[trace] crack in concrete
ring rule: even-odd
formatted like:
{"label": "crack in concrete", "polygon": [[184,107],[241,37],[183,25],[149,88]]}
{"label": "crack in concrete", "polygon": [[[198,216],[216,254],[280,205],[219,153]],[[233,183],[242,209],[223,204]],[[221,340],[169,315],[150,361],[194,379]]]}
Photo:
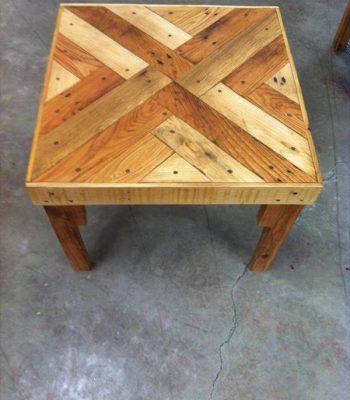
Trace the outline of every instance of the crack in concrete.
{"label": "crack in concrete", "polygon": [[248,263],[244,269],[234,282],[231,288],[230,293],[231,300],[233,313],[232,318],[232,325],[227,335],[225,340],[219,345],[218,351],[220,363],[219,369],[212,383],[212,386],[209,398],[209,400],[212,400],[217,383],[223,370],[223,357],[222,352],[225,345],[229,344],[238,326],[237,314],[236,305],[234,298],[234,293],[237,286],[241,279],[245,276],[249,269]]}

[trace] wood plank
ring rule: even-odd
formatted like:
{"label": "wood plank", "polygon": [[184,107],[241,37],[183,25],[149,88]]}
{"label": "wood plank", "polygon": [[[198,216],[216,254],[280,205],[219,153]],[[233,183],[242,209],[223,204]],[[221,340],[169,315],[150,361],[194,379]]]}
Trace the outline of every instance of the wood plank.
{"label": "wood plank", "polygon": [[226,43],[198,64],[193,67],[191,71],[178,80],[179,83],[195,95],[199,96],[204,93],[227,76],[234,70],[244,63],[248,59],[254,55],[263,47],[264,47],[274,40],[281,32],[277,16],[274,12],[254,26],[253,24],[249,30],[243,31],[242,33]]}
{"label": "wood plank", "polygon": [[300,170],[288,161],[260,142],[238,126],[195,96],[174,82],[173,84],[167,86],[156,94],[157,101],[165,107],[170,110],[172,114],[181,119],[238,161],[263,179],[267,182],[312,182],[313,178]]}
{"label": "wood plank", "polygon": [[313,177],[315,177],[315,171],[310,152],[308,141],[303,137],[247,100],[240,96],[223,84],[218,84],[206,93],[202,98],[208,104],[222,114],[244,129],[255,138],[269,147],[303,171]]}
{"label": "wood plank", "polygon": [[99,61],[91,55],[76,45],[60,33],[57,33],[57,41],[53,58],[59,63],[66,69],[76,76],[81,79],[87,76],[93,72],[97,69],[105,66]]}
{"label": "wood plank", "polygon": [[70,10],[102,32],[112,39],[118,42],[130,51],[150,64],[153,68],[158,70],[173,79],[177,79],[187,72],[192,68],[192,64],[183,58],[174,51],[168,48],[157,41],[125,20],[103,7],[69,7]]}
{"label": "wood plank", "polygon": [[62,13],[62,17],[60,27],[60,32],[73,42],[126,79],[128,79],[146,68],[148,64],[125,48],[68,10],[64,9]]}
{"label": "wood plank", "polygon": [[127,6],[121,7],[118,5],[106,5],[105,7],[122,18],[126,20],[164,45],[173,50],[193,37],[187,33],[168,21],[146,7],[140,6]]}
{"label": "wood plank", "polygon": [[172,116],[153,131],[153,134],[163,141],[178,154],[204,174],[212,181],[221,182],[262,182],[261,178],[246,168],[202,135],[180,119]]}
{"label": "wood plank", "polygon": [[34,204],[42,205],[91,204],[89,205],[104,204],[188,204],[208,204],[311,204],[315,203],[323,185],[317,184],[307,186],[295,184],[290,185],[270,184],[264,184],[220,183],[167,183],[145,183],[129,184],[125,183],[103,184],[79,184],[46,183],[27,183],[27,190]]}
{"label": "wood plank", "polygon": [[249,100],[272,116],[276,118],[289,127],[308,139],[307,131],[307,127],[304,123],[300,105],[296,103],[272,88],[269,85],[263,84],[247,96],[248,101]]}
{"label": "wood plank", "polygon": [[39,136],[39,145],[37,149],[37,155],[33,171],[33,177],[40,175],[68,154],[80,146],[115,122],[121,117],[146,100],[163,87],[170,83],[171,80],[157,71],[148,70],[135,77],[126,81],[103,96],[69,119],[54,129],[48,134]]}
{"label": "wood plank", "polygon": [[47,92],[46,97],[46,101],[47,101],[58,95],[78,82],[79,82],[79,78],[78,78],[55,61],[52,62],[51,72],[48,84]]}
{"label": "wood plank", "polygon": [[290,64],[289,63],[275,73],[271,78],[266,81],[266,85],[267,84],[277,91],[278,91],[295,102],[299,104],[299,98],[296,86],[292,72]]}
{"label": "wood plank", "polygon": [[172,150],[162,142],[152,135],[152,133],[148,133],[128,149],[118,156],[113,158],[109,163],[88,179],[85,179],[86,182],[138,182],[173,154]]}
{"label": "wood plank", "polygon": [[49,101],[45,103],[42,116],[42,120],[40,132],[41,135],[49,132],[99,98],[120,84],[125,81],[122,77],[107,67],[104,66],[91,74],[60,94],[54,97]]}
{"label": "wood plank", "polygon": [[150,98],[137,107],[133,109],[100,134],[95,136],[73,152],[68,155],[36,179],[37,181],[52,182],[58,181],[65,182],[83,182],[90,179],[116,157],[118,157],[126,151],[138,141],[169,117],[169,112],[152,98]]}
{"label": "wood plank", "polygon": [[200,62],[223,45],[234,38],[245,32],[249,31],[253,25],[257,25],[265,18],[270,15],[275,14],[274,10],[268,9],[233,9],[231,12],[221,18],[189,40],[177,49],[177,52],[192,63],[196,64]]}
{"label": "wood plank", "polygon": [[148,6],[149,9],[161,16],[191,35],[195,35],[209,26],[233,10],[231,7],[203,7],[167,6]]}
{"label": "wood plank", "polygon": [[77,226],[71,214],[72,214],[71,208],[75,208],[74,206],[66,207],[59,207],[45,206],[44,208],[49,218],[51,224],[63,249],[71,263],[73,269],[87,271],[91,269],[91,263],[88,254]]}
{"label": "wood plank", "polygon": [[270,220],[263,221],[268,225],[264,229],[260,239],[250,262],[251,269],[256,272],[262,272],[267,271],[273,262],[277,254],[285,239],[304,207],[300,205],[270,205],[264,208],[264,214],[269,213]]}
{"label": "wood plank", "polygon": [[267,80],[288,63],[288,56],[285,47],[283,36],[279,35],[276,39],[256,53],[253,57],[249,59],[224,79],[223,83],[239,94],[244,96],[247,95],[260,86]]}
{"label": "wood plank", "polygon": [[184,159],[175,153],[142,179],[142,182],[207,182],[210,180],[193,166]]}

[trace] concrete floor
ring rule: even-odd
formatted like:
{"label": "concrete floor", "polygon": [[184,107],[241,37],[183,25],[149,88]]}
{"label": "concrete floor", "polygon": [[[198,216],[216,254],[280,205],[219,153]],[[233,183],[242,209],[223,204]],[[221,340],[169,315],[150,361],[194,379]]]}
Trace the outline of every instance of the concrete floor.
{"label": "concrete floor", "polygon": [[289,237],[272,270],[265,274],[255,274],[245,269],[260,232],[255,224],[256,206],[197,207],[89,207],[89,225],[82,231],[91,255],[98,267],[89,273],[76,273],[70,269],[41,208],[32,206],[23,189],[25,171],[58,1],[40,0],[1,0],[2,59],[1,63],[2,93],[1,260],[1,400],[72,400],[107,399],[140,400],[255,399],[259,400],[350,399],[350,361],[349,320],[347,296],[350,273],[349,235],[350,161],[349,129],[350,55],[333,56],[330,50],[331,41],[345,4],[344,0],[240,1],[236,4],[269,4],[281,6],[304,92],[326,187],[316,205],[307,208]]}

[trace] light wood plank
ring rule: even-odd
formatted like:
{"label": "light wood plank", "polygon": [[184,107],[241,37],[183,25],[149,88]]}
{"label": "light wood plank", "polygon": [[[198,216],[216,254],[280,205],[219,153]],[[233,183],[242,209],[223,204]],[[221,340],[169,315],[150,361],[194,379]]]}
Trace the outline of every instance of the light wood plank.
{"label": "light wood plank", "polygon": [[192,68],[192,64],[174,51],[154,39],[150,36],[127,21],[105,8],[101,7],[69,7],[70,10],[90,24],[107,35],[107,36],[116,41],[133,53],[147,62],[153,68],[158,70],[173,79],[179,78]]}
{"label": "light wood plank", "polygon": [[254,137],[269,147],[308,174],[314,177],[315,171],[310,152],[308,141],[303,137],[288,127],[233,91],[223,84],[218,84],[204,95],[203,94],[202,99],[215,109],[244,129]]}
{"label": "light wood plank", "polygon": [[97,173],[108,164],[128,150],[132,146],[169,117],[170,113],[151,97],[140,105],[123,116],[115,123],[99,134],[95,135],[88,141],[74,151],[70,153],[40,176],[36,178],[36,181],[53,182],[74,182],[78,185],[82,182],[89,180]]}
{"label": "light wood plank", "polygon": [[223,83],[239,94],[244,96],[250,93],[261,85],[283,67],[288,63],[288,56],[285,47],[283,36],[281,34],[269,44],[263,48],[234,71],[223,81]]}
{"label": "light wood plank", "polygon": [[48,101],[70,87],[79,82],[79,78],[78,78],[62,66],[57,62],[53,60],[52,65],[51,72],[48,84],[47,94],[46,97],[46,101]]}
{"label": "light wood plank", "polygon": [[219,113],[203,101],[175,83],[167,86],[161,90],[155,95],[158,102],[171,111],[171,113],[185,122],[219,147],[243,165],[268,182],[312,182],[315,180],[311,176],[302,171],[287,160],[262,143],[257,140],[243,129]]}
{"label": "light wood plank", "polygon": [[153,134],[163,141],[178,154],[193,165],[211,180],[218,182],[262,182],[262,179],[239,163],[202,135],[184,122],[177,118],[172,116],[166,121],[153,131]]}
{"label": "light wood plank", "polygon": [[145,69],[148,65],[145,61],[141,59],[104,34],[69,11],[64,9],[62,13],[62,18],[60,26],[60,33],[61,33],[73,42],[115,71],[123,77],[127,79],[133,76],[139,72]]}
{"label": "light wood plank", "polygon": [[76,45],[60,33],[58,33],[56,46],[54,54],[54,59],[58,62],[64,67],[80,79],[82,79],[90,74],[96,70],[104,66],[104,64],[99,61],[91,55]]}
{"label": "light wood plank", "polygon": [[297,90],[290,64],[289,63],[275,73],[272,77],[265,82],[267,84],[279,92],[293,101],[299,104],[299,99]]}
{"label": "light wood plank", "polygon": [[250,30],[245,31],[219,48],[198,64],[187,74],[177,81],[192,93],[198,96],[204,93],[228,75],[256,53],[263,47],[267,45],[277,37],[281,33],[279,23],[276,14],[271,14],[258,24],[253,26]]}
{"label": "light wood plank", "polygon": [[96,100],[123,82],[124,82],[124,79],[116,73],[107,67],[103,66],[97,70],[81,80],[77,83],[45,103],[43,111],[40,133],[41,135],[49,132]]}
{"label": "light wood plank", "polygon": [[170,79],[156,71],[144,71],[143,73],[123,83],[54,129],[47,135],[43,135],[39,137],[40,146],[38,146],[34,169],[33,173],[33,177],[37,177],[64,157],[90,139],[107,128],[125,114],[146,100],[156,92],[169,83]]}
{"label": "light wood plank", "polygon": [[105,6],[111,11],[123,18],[143,31],[161,43],[173,50],[175,49],[185,42],[189,40],[192,36],[187,33],[149,9],[141,6],[128,6],[120,7],[118,5]]}
{"label": "light wood plank", "polygon": [[191,35],[195,35],[209,26],[231,11],[232,11],[232,7],[198,7],[194,8],[190,7],[172,6],[149,6],[148,8],[155,12],[172,23]]}
{"label": "light wood plank", "polygon": [[90,182],[138,182],[165,160],[170,157],[173,152],[171,149],[153,135],[149,133],[124,152],[117,157],[113,158],[113,160],[88,179],[85,181]]}
{"label": "light wood plank", "polygon": [[184,159],[175,153],[156,168],[150,173],[142,179],[142,182],[208,182],[209,179]]}
{"label": "light wood plank", "polygon": [[307,138],[307,127],[303,119],[300,105],[296,103],[272,88],[269,85],[263,84],[246,97],[252,102],[274,117],[278,119],[285,124],[303,136]]}

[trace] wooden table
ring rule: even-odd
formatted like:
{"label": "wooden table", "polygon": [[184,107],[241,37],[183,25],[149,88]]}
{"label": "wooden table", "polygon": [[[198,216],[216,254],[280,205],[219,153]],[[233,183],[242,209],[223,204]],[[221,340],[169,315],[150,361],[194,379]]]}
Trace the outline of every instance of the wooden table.
{"label": "wooden table", "polygon": [[96,5],[61,5],[59,12],[41,100],[39,114],[29,164],[26,186],[33,203],[44,206],[53,227],[74,268],[84,270],[90,269],[90,262],[77,226],[86,223],[85,205],[127,204],[261,204],[257,222],[264,230],[251,261],[251,268],[256,271],[267,271],[286,236],[305,205],[314,203],[322,188],[322,182],[300,86],[278,7],[256,7]]}

